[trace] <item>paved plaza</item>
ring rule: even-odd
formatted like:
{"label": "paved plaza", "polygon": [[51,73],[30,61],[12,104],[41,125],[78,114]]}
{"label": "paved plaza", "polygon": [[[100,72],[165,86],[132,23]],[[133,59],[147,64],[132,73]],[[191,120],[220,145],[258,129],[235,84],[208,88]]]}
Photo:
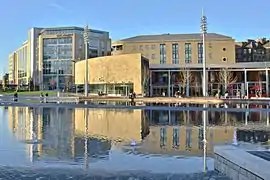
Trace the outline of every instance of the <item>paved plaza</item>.
{"label": "paved plaza", "polygon": [[72,179],[81,180],[121,180],[230,180],[219,173],[212,171],[206,173],[184,174],[154,174],[143,172],[129,172],[111,173],[97,172],[82,170],[48,169],[41,169],[37,170],[31,169],[14,168],[6,167],[0,167],[0,179],[11,180],[17,179],[24,180],[44,180],[42,179],[63,180],[67,179],[72,180]]}

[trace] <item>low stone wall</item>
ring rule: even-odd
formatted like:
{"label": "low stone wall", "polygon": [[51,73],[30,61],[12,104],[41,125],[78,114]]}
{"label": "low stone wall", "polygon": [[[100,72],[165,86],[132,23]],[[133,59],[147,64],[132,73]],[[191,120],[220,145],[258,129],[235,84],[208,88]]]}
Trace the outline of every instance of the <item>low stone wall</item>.
{"label": "low stone wall", "polygon": [[217,154],[215,154],[215,158],[214,165],[215,170],[225,175],[231,179],[234,180],[264,180],[264,179],[249,171],[243,168],[227,159]]}
{"label": "low stone wall", "polygon": [[259,157],[255,156],[248,152],[249,151],[259,151],[256,147],[252,146],[238,146],[228,145],[225,145],[221,146],[216,146],[214,149],[215,158],[214,161],[214,166],[215,170],[229,177],[230,179],[235,180],[266,180],[270,179],[270,170],[269,172],[270,165],[269,161],[263,159]]}

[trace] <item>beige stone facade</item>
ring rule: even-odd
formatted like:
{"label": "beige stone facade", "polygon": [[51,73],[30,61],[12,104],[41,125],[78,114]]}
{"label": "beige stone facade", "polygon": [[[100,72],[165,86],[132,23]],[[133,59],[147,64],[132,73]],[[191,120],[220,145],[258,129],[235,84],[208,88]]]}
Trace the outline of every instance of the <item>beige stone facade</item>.
{"label": "beige stone facade", "polygon": [[[202,44],[202,38],[201,34],[166,34],[162,35],[154,35],[138,36],[125,39],[112,43],[113,49],[113,55],[125,54],[132,53],[141,53],[148,58],[151,64],[185,64],[191,66],[196,64],[200,64],[200,55],[203,51],[200,48]],[[206,34],[206,44],[205,44],[207,64],[218,64],[222,65],[235,63],[235,40],[230,37],[218,34],[212,33]],[[165,44],[164,52],[161,51],[161,45]],[[162,60],[162,53],[166,54],[165,60]],[[174,54],[178,54],[175,59]]]}
{"label": "beige stone facade", "polygon": [[[90,93],[96,94],[101,91],[110,94],[126,94],[126,92],[134,91],[138,94],[142,94],[144,91],[144,85],[145,79],[148,75],[149,64],[147,59],[142,57],[140,53],[130,54],[114,56],[108,56],[88,59],[88,64],[89,70],[88,77],[90,88]],[[75,63],[75,85],[84,85],[85,81],[85,65],[86,61],[80,61]]]}

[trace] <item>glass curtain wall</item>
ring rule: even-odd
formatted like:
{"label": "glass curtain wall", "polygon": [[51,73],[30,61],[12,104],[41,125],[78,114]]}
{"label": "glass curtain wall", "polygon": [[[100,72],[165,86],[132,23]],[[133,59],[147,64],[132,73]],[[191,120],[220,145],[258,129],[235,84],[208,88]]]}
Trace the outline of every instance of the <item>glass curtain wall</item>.
{"label": "glass curtain wall", "polygon": [[60,38],[52,38],[44,39],[43,44],[43,85],[45,90],[63,89],[71,85],[73,64],[72,47],[72,37],[62,37]]}

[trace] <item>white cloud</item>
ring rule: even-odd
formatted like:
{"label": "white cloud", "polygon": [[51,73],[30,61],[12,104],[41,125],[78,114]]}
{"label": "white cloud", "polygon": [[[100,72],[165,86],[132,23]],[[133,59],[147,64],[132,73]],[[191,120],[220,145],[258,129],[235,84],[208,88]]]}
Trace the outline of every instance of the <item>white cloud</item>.
{"label": "white cloud", "polygon": [[49,7],[61,10],[68,11],[69,11],[67,8],[59,4],[55,3],[51,3],[50,5],[49,3]]}

